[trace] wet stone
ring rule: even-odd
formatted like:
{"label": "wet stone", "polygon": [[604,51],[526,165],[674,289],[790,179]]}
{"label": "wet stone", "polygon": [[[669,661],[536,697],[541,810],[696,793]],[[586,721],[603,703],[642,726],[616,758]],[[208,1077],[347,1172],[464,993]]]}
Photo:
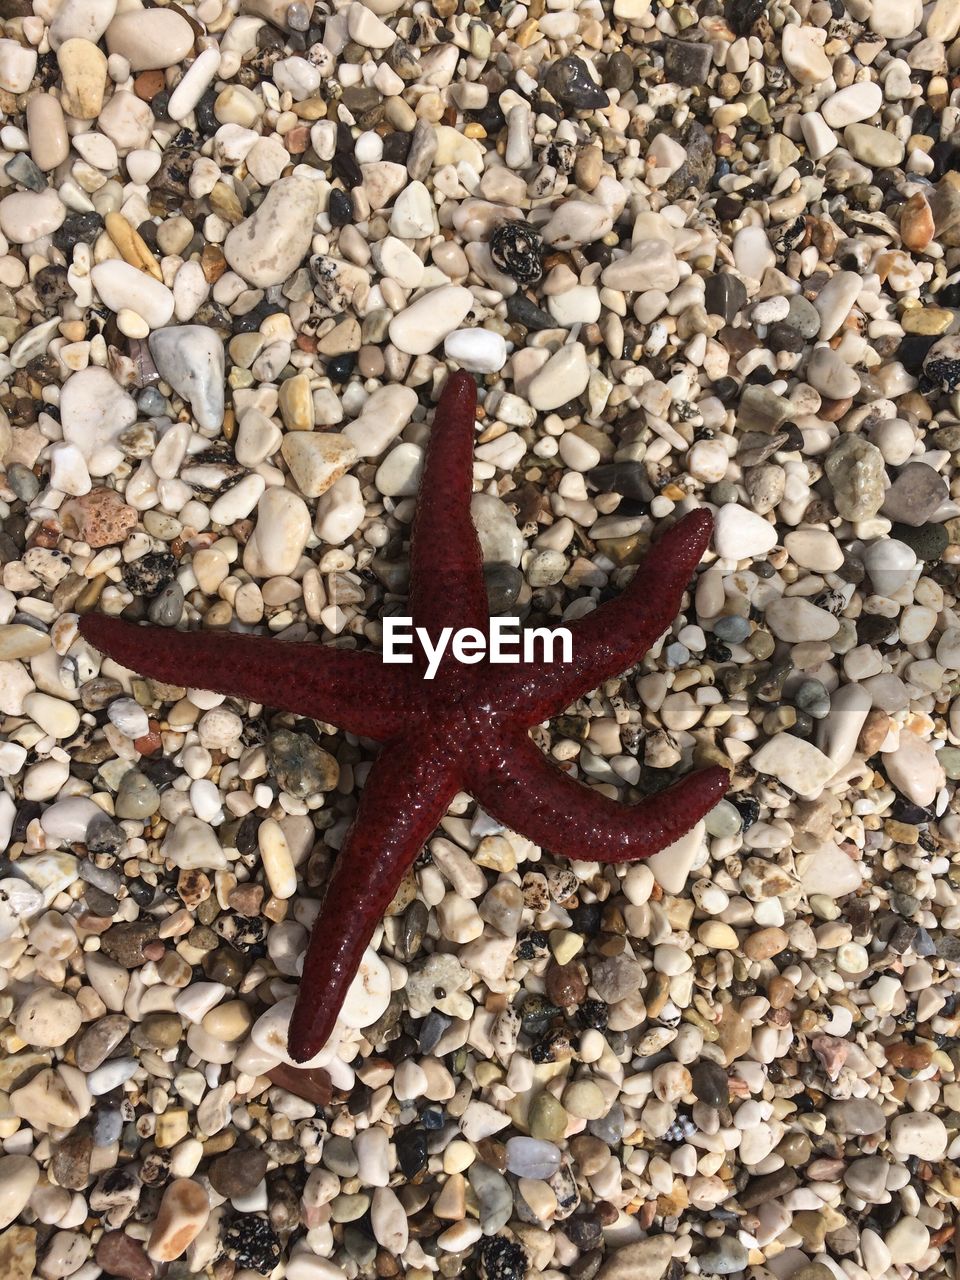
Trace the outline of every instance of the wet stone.
{"label": "wet stone", "polygon": [[268,1160],[264,1151],[255,1149],[235,1149],[217,1157],[210,1166],[209,1176],[211,1184],[218,1193],[228,1199],[242,1198],[250,1195],[263,1179],[267,1170]]}
{"label": "wet stone", "polygon": [[144,947],[158,938],[158,925],[149,921],[121,922],[113,925],[101,936],[101,947],[105,954],[123,967],[129,969],[138,967],[146,962]]}
{"label": "wet stone", "polygon": [[583,59],[568,55],[550,65],[544,78],[544,86],[560,105],[575,110],[590,110],[609,106],[609,96],[592,78]]}
{"label": "wet stone", "polygon": [[712,52],[709,44],[669,39],[664,42],[664,70],[670,80],[685,86],[696,86],[706,83],[707,74],[712,62]]}
{"label": "wet stone", "polygon": [[175,627],[182,617],[185,602],[183,590],[179,582],[174,580],[162,588],[150,602],[147,612],[149,620],[157,625]]}
{"label": "wet stone", "polygon": [[698,1100],[716,1111],[728,1105],[729,1098],[729,1083],[726,1070],[719,1064],[709,1059],[704,1059],[690,1066],[693,1091]]}
{"label": "wet stone", "polygon": [[793,1168],[787,1166],[773,1173],[751,1179],[739,1198],[741,1205],[744,1209],[750,1209],[787,1194],[799,1185],[799,1177]]}
{"label": "wet stone", "polygon": [[507,314],[512,321],[532,331],[550,330],[557,327],[557,321],[546,311],[539,307],[522,293],[518,291],[506,299]]}
{"label": "wet stone", "polygon": [[394,1139],[401,1171],[408,1180],[415,1178],[426,1166],[428,1157],[427,1136],[424,1130],[414,1127],[401,1130],[396,1134]]}
{"label": "wet stone", "polygon": [[950,538],[945,525],[928,523],[915,526],[897,523],[893,525],[890,531],[890,537],[907,545],[920,560],[927,562],[938,561],[949,544]]}
{"label": "wet stone", "polygon": [[279,730],[271,735],[266,744],[270,768],[280,786],[294,796],[301,798],[332,790],[336,785],[339,774],[339,767],[335,758],[320,747],[307,735],[286,730]]}
{"label": "wet stone", "polygon": [[486,588],[488,604],[491,614],[498,615],[509,612],[515,604],[524,585],[524,578],[522,572],[510,564],[502,563],[491,563],[484,566],[484,580]]}
{"label": "wet stone", "polygon": [[686,160],[667,182],[663,189],[668,198],[672,200],[680,198],[690,187],[702,192],[706,190],[716,169],[716,159],[710,134],[698,123],[693,123],[681,137],[680,141],[686,152]]}
{"label": "wet stone", "polygon": [[122,1280],[154,1280],[156,1269],[140,1242],[123,1231],[107,1231],[101,1237],[97,1244],[94,1255],[96,1262],[106,1275],[118,1277]]}
{"label": "wet stone", "polygon": [[137,769],[131,769],[122,777],[116,799],[116,812],[118,817],[123,819],[142,820],[157,812],[160,802],[159,792],[150,779]]}
{"label": "wet stone", "polygon": [[93,1140],[90,1128],[81,1126],[65,1137],[56,1147],[51,1162],[50,1169],[57,1184],[69,1190],[79,1191],[84,1189],[90,1181],[90,1165],[93,1148]]}
{"label": "wet stone", "polygon": [[602,80],[605,87],[616,90],[622,94],[633,87],[635,76],[635,69],[629,55],[623,51],[617,51],[607,58],[602,70]]}
{"label": "wet stone", "polygon": [[728,273],[718,273],[709,277],[706,283],[704,305],[708,314],[722,316],[726,323],[732,323],[739,314],[746,302],[747,296],[746,287],[738,276]]}

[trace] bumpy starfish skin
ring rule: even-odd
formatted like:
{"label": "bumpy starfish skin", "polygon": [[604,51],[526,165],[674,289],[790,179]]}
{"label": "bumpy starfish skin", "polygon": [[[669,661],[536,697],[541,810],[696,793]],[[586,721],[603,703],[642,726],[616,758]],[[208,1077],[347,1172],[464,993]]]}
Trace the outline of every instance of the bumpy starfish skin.
{"label": "bumpy starfish skin", "polygon": [[[538,750],[527,732],[599,684],[633,666],[668,627],[711,535],[710,513],[696,510],[666,533],[622,595],[572,624],[573,662],[463,665],[447,650],[433,681],[424,682],[425,655],[416,647],[413,665],[384,665],[375,654],[222,633],[182,633],[94,614],[81,619],[80,632],[91,644],[132,670],[162,681],[218,691],[321,720],[384,744],[363,787],[355,819],[339,854],[309,944],[289,1037],[289,1055],[299,1063],[313,1058],[327,1041],[366,947],[403,877],[459,790],[468,791],[495,818],[558,855],[574,859],[619,863],[649,857],[681,837],[721,798],[729,779],[720,767],[696,773],[635,806],[623,806],[569,777]],[[469,375],[450,376],[435,413],[411,538],[410,614],[434,642],[443,627],[475,627],[487,634],[489,620],[480,549],[470,514],[476,387]]]}

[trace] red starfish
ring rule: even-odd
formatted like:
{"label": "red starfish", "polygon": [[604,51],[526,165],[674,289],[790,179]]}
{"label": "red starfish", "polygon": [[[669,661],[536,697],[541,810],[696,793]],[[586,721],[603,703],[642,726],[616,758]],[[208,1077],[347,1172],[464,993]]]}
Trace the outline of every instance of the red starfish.
{"label": "red starfish", "polygon": [[[459,790],[467,790],[496,819],[560,856],[590,861],[625,862],[652,856],[687,832],[722,796],[729,778],[721,767],[701,771],[633,807],[624,806],[567,776],[538,750],[527,732],[614,675],[634,665],[670,624],[710,537],[713,521],[707,511],[694,511],[667,533],[621,595],[572,624],[573,662],[463,665],[447,651],[432,682],[424,683],[425,658],[418,647],[413,666],[385,665],[376,654],[223,633],[184,633],[93,614],[80,619],[84,638],[123,665],[164,682],[208,688],[328,722],[383,744],[363,789],[353,824],[337,859],[309,945],[289,1037],[290,1055],[300,1063],[315,1057],[332,1032],[342,1003],[369,940],[407,870]],[[442,627],[474,627],[487,634],[489,621],[480,550],[470,513],[476,392],[472,377],[458,373],[448,379],[435,414],[410,543],[410,613],[434,643]]]}

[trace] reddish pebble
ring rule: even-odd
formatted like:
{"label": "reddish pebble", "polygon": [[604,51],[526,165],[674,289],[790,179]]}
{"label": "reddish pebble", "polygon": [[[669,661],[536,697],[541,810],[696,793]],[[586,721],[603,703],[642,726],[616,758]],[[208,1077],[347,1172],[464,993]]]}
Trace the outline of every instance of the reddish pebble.
{"label": "reddish pebble", "polygon": [[300,1069],[281,1064],[266,1073],[267,1077],[276,1085],[294,1095],[317,1106],[328,1106],[332,1100],[333,1088],[329,1074],[323,1068]]}
{"label": "reddish pebble", "polygon": [[149,70],[138,75],[134,81],[134,93],[139,99],[149,102],[165,87],[165,79],[162,71],[156,70]]}
{"label": "reddish pebble", "polygon": [[284,144],[290,154],[301,154],[308,148],[310,137],[310,131],[308,127],[302,125],[293,127],[284,137]]}
{"label": "reddish pebble", "polygon": [[580,1004],[586,997],[586,987],[578,965],[574,962],[562,965],[551,962],[544,977],[547,995],[554,1005],[563,1008]]}
{"label": "reddish pebble", "polygon": [[140,1243],[122,1231],[111,1231],[102,1236],[96,1247],[95,1260],[105,1273],[123,1280],[154,1280],[157,1270]]}
{"label": "reddish pebble", "polygon": [[103,487],[95,487],[88,494],[69,500],[61,509],[64,532],[87,543],[92,549],[122,543],[137,523],[137,512],[126,504],[116,491]]}

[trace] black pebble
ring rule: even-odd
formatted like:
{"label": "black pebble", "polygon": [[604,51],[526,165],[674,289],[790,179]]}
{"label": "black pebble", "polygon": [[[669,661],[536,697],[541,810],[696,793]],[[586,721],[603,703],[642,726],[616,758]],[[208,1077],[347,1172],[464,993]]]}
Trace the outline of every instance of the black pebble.
{"label": "black pebble", "polygon": [[612,54],[606,61],[602,70],[602,81],[604,86],[623,93],[632,88],[635,76],[635,67],[628,54],[621,50]]}
{"label": "black pebble", "polygon": [[537,331],[556,328],[557,324],[553,317],[530,301],[522,293],[518,292],[506,300],[508,318],[512,321],[522,325],[530,330]]}
{"label": "black pebble", "polygon": [[351,352],[335,356],[328,361],[326,371],[331,380],[335,382],[344,382],[352,375],[356,362],[356,354]]}
{"label": "black pebble", "polygon": [[428,1155],[426,1134],[421,1128],[413,1127],[398,1131],[394,1138],[400,1170],[408,1180],[413,1178],[426,1167]]}
{"label": "black pebble", "polygon": [[411,132],[401,131],[396,131],[383,138],[383,162],[406,164],[413,136]]}
{"label": "black pebble", "polygon": [[61,251],[69,261],[76,243],[92,243],[103,229],[104,223],[102,216],[94,211],[86,213],[69,215],[54,234],[53,239],[55,247]]}
{"label": "black pebble", "polygon": [[729,0],[725,7],[725,15],[727,20],[737,36],[746,36],[766,8],[764,0]]}
{"label": "black pebble", "polygon": [[568,55],[549,66],[544,79],[544,87],[561,106],[576,110],[590,110],[609,106],[609,96],[591,77],[586,65],[580,58]]}
{"label": "black pebble", "polygon": [[342,227],[353,223],[353,203],[351,197],[344,191],[338,188],[331,188],[327,211],[332,227]]}
{"label": "black pebble", "polygon": [[331,165],[333,174],[340,179],[344,186],[351,190],[362,184],[363,178],[359,165],[353,154],[344,152],[336,154]]}
{"label": "black pebble", "polygon": [[739,278],[729,273],[719,273],[711,276],[706,282],[704,306],[708,314],[719,315],[729,324],[736,318],[746,302],[747,294],[745,286]]}

